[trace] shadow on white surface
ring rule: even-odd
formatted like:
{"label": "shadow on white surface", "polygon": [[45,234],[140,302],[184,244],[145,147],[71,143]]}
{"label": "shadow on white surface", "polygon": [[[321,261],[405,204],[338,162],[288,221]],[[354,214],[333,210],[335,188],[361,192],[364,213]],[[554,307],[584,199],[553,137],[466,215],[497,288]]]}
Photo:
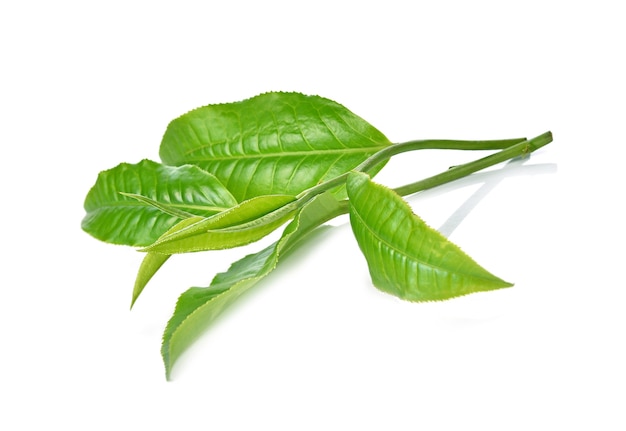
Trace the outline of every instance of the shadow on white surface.
{"label": "shadow on white surface", "polygon": [[477,190],[451,214],[448,218],[438,229],[444,236],[449,237],[478,204],[494,189],[507,178],[524,176],[539,175],[543,175],[556,173],[557,169],[557,164],[544,164],[524,165],[530,158],[526,157],[513,159],[500,168],[496,170],[474,174],[449,185],[445,186],[447,190],[439,190],[440,194],[450,190],[448,187],[464,187],[472,184],[483,183],[481,187]]}

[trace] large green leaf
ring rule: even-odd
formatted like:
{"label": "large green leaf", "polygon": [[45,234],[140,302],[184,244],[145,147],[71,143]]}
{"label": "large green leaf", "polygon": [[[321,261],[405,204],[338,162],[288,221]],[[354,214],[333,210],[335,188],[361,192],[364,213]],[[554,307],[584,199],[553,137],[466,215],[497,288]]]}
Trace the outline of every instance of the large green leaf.
{"label": "large green leaf", "polygon": [[347,189],[350,200],[350,220],[353,231],[361,250],[365,256],[374,285],[384,291],[409,301],[419,301],[442,300],[475,292],[492,290],[513,285],[493,275],[480,266],[460,249],[437,231],[427,226],[423,220],[413,213],[410,207],[398,194],[387,188],[371,181],[367,174],[353,172],[348,175]]}
{"label": "large green leaf", "polygon": [[84,205],[86,214],[82,222],[82,228],[91,235],[106,242],[135,246],[144,246],[152,243],[184,216],[190,214],[204,216],[212,215],[234,206],[237,202],[227,189],[212,175],[195,166],[170,167],[148,160],[144,160],[137,164],[123,163],[99,174],[95,184],[88,193]]}
{"label": "large green leaf", "polygon": [[191,111],[172,121],[167,128],[160,147],[160,156],[164,163],[173,165],[194,164],[214,174],[233,194],[239,201],[256,196],[270,194],[286,194],[295,195],[310,187],[349,171],[379,150],[392,144],[383,134],[371,125],[338,103],[318,96],[308,96],[297,93],[267,93],[239,102],[206,106]]}
{"label": "large green leaf", "polygon": [[182,294],[179,298],[173,315],[168,323],[163,336],[162,353],[168,379],[174,362],[180,355],[228,305],[274,270],[280,259],[309,232],[324,222],[343,212],[338,201],[329,194],[325,193],[316,197],[302,208],[285,229],[279,240],[261,251],[247,256],[236,262],[225,272],[216,275],[210,286],[205,288],[193,287]]}

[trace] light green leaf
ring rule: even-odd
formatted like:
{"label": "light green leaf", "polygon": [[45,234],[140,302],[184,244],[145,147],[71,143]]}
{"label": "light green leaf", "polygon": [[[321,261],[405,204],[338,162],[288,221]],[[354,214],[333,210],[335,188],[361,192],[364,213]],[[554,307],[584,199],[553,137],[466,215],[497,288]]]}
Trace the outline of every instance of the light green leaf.
{"label": "light green leaf", "polygon": [[161,237],[150,246],[146,247],[141,251],[154,252],[168,254],[183,253],[231,248],[247,244],[262,238],[292,218],[296,210],[295,197],[287,195],[267,195],[249,199],[230,209],[192,224],[186,224],[179,228],[175,226],[172,230]]}
{"label": "light green leaf", "polygon": [[264,94],[239,102],[206,106],[191,111],[172,121],[165,132],[160,149],[160,156],[164,163],[172,165],[194,164],[215,175],[232,193],[240,201],[256,196],[271,194],[283,194],[296,195],[306,189],[351,170],[377,151],[392,144],[383,134],[371,125],[338,103],[318,96],[308,96],[297,93],[273,93]]}
{"label": "light green leaf", "polygon": [[296,209],[293,205],[294,197],[286,195],[269,195],[250,199],[232,208],[207,218],[195,217],[182,220],[167,231],[153,244],[141,250],[147,253],[140,266],[135,282],[131,304],[131,308],[150,280],[172,254],[231,248],[243,245],[260,239],[274,230],[294,216]]}
{"label": "light green leaf", "polygon": [[157,209],[164,213],[168,214],[180,219],[184,219],[189,218],[194,216],[194,214],[188,212],[180,209],[175,206],[159,202],[141,195],[136,194],[132,193],[119,192],[124,196],[130,197],[147,205],[152,206]]}
{"label": "light green leaf", "polygon": [[[174,225],[180,218],[137,198],[139,196],[156,203],[162,204],[173,210],[180,210],[180,216],[187,213],[206,216],[222,211],[237,204],[230,192],[212,175],[195,166],[170,167],[146,159],[137,164],[123,163],[111,169],[100,173],[95,184],[88,193],[84,205],[86,214],[82,222],[82,228],[91,235],[105,242],[135,246],[144,246],[152,243],[170,227]],[[125,196],[123,193],[135,196]]]}
{"label": "light green leaf", "polygon": [[182,294],[179,298],[173,315],[168,323],[163,336],[162,353],[168,380],[174,363],[181,354],[228,305],[274,270],[281,259],[308,233],[324,222],[333,218],[343,212],[339,202],[326,192],[316,197],[304,206],[285,229],[280,239],[260,252],[249,255],[236,262],[225,272],[216,275],[210,286],[205,288],[193,287]]}
{"label": "light green leaf", "polygon": [[374,285],[380,289],[391,294],[410,301],[420,301],[443,300],[475,292],[492,290],[512,286],[484,269],[440,233],[426,225],[424,221],[414,214],[408,204],[397,194],[388,188],[372,182],[368,176],[362,173],[353,172],[348,175],[347,189],[350,200],[350,220],[353,231],[361,250],[365,256]]}
{"label": "light green leaf", "polygon": [[140,266],[135,282],[132,294],[131,309],[147,284],[169,258],[171,255],[156,253],[146,253],[146,254]]}
{"label": "light green leaf", "polygon": [[[143,259],[137,274],[132,294],[131,307],[132,308],[137,299],[144,289],[147,284],[156,273],[169,258],[171,255],[159,253],[148,252]],[[198,216],[194,216],[181,221],[164,233],[166,235],[177,231],[200,221],[204,220],[204,218]]]}

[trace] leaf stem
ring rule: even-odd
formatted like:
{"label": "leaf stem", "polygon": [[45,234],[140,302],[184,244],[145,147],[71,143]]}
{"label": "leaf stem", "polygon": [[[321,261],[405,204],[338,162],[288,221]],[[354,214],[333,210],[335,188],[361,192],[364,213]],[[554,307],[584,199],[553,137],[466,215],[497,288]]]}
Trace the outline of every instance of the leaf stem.
{"label": "leaf stem", "polygon": [[[440,139],[420,140],[416,140],[395,144],[385,148],[374,154],[354,169],[356,171],[368,173],[371,169],[395,155],[411,151],[427,149],[479,150],[490,150],[508,148],[513,145],[528,141],[526,138],[513,138],[515,139],[493,140],[476,140],[472,141],[464,140],[444,140]],[[310,188],[297,195],[297,200],[303,203],[318,194],[344,184],[348,174],[346,173]]]}
{"label": "leaf stem", "polygon": [[[471,142],[475,149],[485,149],[490,145],[494,148],[505,148],[498,152],[474,161],[453,167],[446,171],[419,181],[393,189],[399,195],[404,196],[438,186],[461,178],[486,168],[516,157],[527,155],[540,148],[552,142],[552,135],[549,131],[530,140],[525,139],[517,139],[493,141],[413,141],[393,146],[380,151],[355,169],[364,172],[393,155],[412,150],[431,148],[443,148],[430,145],[444,145],[441,143],[449,143],[447,149],[470,149],[467,144]],[[297,197],[303,197],[302,201],[306,201],[322,192],[343,184],[347,177],[346,173],[334,179],[309,189]],[[340,206],[334,212],[326,214],[319,222],[318,226],[338,216],[349,212],[349,201],[345,199],[339,202]],[[373,163],[366,162],[375,159]],[[465,148],[459,148],[462,144]]]}
{"label": "leaf stem", "polygon": [[498,152],[480,159],[464,164],[453,167],[444,172],[425,179],[396,188],[395,191],[402,196],[404,196],[441,185],[466,176],[478,171],[513,158],[527,155],[536,150],[552,142],[552,136],[551,132],[547,132],[530,140],[523,141],[510,146]]}
{"label": "leaf stem", "polygon": [[471,141],[461,140],[417,140],[396,144],[385,148],[379,151],[370,157],[354,169],[355,171],[364,172],[366,173],[375,166],[387,160],[395,155],[411,151],[427,149],[473,150],[494,150],[505,149],[528,140],[525,138],[514,138],[516,139]]}

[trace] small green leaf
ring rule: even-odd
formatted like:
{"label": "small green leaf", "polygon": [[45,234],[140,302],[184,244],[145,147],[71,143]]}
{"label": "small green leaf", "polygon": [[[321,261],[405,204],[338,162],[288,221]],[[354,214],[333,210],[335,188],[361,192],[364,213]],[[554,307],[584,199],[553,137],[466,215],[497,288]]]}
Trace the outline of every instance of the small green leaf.
{"label": "small green leaf", "polygon": [[[142,292],[149,281],[169,258],[169,254],[156,253],[152,252],[148,252],[143,259],[137,274],[132,294],[131,307],[132,308],[137,299]],[[200,221],[204,220],[204,218],[197,216],[185,219],[181,221],[164,233],[166,235],[177,231]]]}
{"label": "small green leaf", "polygon": [[350,200],[350,222],[359,246],[367,261],[372,280],[375,286],[386,292],[410,301],[420,301],[443,300],[480,291],[487,291],[512,286],[484,269],[456,246],[437,231],[427,226],[423,220],[413,213],[409,205],[397,194],[388,188],[372,182],[368,176],[361,173],[353,172],[348,175],[347,189]]}
{"label": "small green leaf", "polygon": [[206,216],[220,212],[237,204],[230,192],[212,175],[194,166],[170,167],[148,160],[144,160],[137,164],[122,163],[114,168],[100,173],[95,184],[87,195],[84,204],[86,214],[82,222],[82,228],[91,235],[105,242],[135,246],[144,246],[152,243],[170,227],[180,218],[140,199],[142,198],[164,205],[173,210],[180,210],[180,216],[187,213]]}
{"label": "small green leaf", "polygon": [[293,205],[287,205],[295,202],[295,197],[287,195],[267,195],[249,199],[230,209],[180,228],[175,227],[152,244],[140,251],[154,252],[168,254],[183,253],[231,248],[247,244],[262,238],[292,218],[297,208]]}
{"label": "small green leaf", "polygon": [[294,206],[289,204],[295,202],[294,197],[286,195],[270,195],[250,199],[230,209],[207,218],[195,217],[182,220],[167,231],[153,244],[141,250],[147,253],[141,264],[135,282],[131,304],[131,308],[147,284],[154,275],[169,258],[173,254],[229,248],[243,245],[260,239],[283,224],[294,215],[296,210]]}
{"label": "small green leaf", "polygon": [[208,218],[194,217],[182,220],[165,232],[155,243],[141,250],[147,252],[139,268],[133,289],[133,297],[131,303],[131,308],[150,280],[169,258],[172,254],[231,248],[257,241],[283,224],[293,216],[296,210],[287,204],[294,202],[294,197],[285,195],[270,195],[249,199],[234,207]]}
{"label": "small green leaf", "polygon": [[153,207],[159,210],[164,213],[171,215],[180,219],[184,219],[189,218],[194,216],[194,214],[188,212],[180,209],[172,205],[162,203],[138,194],[119,192],[124,196],[130,197],[136,200],[145,204]]}
{"label": "small green leaf", "polygon": [[181,354],[229,304],[273,271],[284,256],[308,233],[324,222],[342,213],[339,202],[327,192],[314,198],[303,207],[285,229],[280,239],[260,252],[249,255],[236,262],[225,272],[216,275],[210,286],[205,288],[193,287],[182,294],[178,299],[175,310],[165,329],[161,350],[168,380],[174,363]]}
{"label": "small green leaf", "polygon": [[140,266],[135,282],[132,294],[131,309],[147,284],[154,275],[170,257],[171,255],[156,253],[146,253],[146,254]]}
{"label": "small green leaf", "polygon": [[160,156],[164,163],[172,165],[194,164],[215,175],[232,192],[239,202],[252,197],[270,194],[296,195],[306,189],[351,170],[379,150],[391,145],[390,141],[377,129],[338,103],[318,96],[308,96],[297,93],[267,93],[239,102],[206,106],[191,111],[172,121],[167,128],[160,147]]}

